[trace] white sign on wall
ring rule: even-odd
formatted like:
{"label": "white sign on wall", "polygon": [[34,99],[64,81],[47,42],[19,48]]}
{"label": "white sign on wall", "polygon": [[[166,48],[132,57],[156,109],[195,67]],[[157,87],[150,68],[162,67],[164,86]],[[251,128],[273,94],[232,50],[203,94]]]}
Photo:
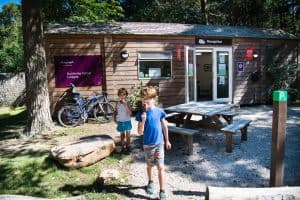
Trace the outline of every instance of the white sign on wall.
{"label": "white sign on wall", "polygon": [[161,68],[149,68],[149,77],[161,77]]}

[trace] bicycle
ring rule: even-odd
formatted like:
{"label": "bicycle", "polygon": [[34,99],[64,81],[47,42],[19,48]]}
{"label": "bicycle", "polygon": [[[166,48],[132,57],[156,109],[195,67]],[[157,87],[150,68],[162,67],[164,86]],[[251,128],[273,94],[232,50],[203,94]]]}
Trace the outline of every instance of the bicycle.
{"label": "bicycle", "polygon": [[97,94],[93,97],[89,99],[88,98],[84,98],[81,94],[77,92],[74,84],[71,84],[72,90],[72,97],[75,103],[64,105],[58,112],[58,120],[61,125],[65,127],[74,127],[82,123],[86,122],[88,118],[92,118],[96,120],[101,123],[106,123],[112,121],[114,113],[114,106],[110,102],[105,91],[101,95]]}

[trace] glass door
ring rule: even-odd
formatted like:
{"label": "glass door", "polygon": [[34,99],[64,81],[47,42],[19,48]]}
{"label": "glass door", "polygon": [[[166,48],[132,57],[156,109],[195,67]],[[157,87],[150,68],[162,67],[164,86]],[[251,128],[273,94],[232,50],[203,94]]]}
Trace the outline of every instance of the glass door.
{"label": "glass door", "polygon": [[231,102],[232,100],[232,49],[230,48],[214,48],[213,51],[213,100],[219,102]]}
{"label": "glass door", "polygon": [[189,47],[190,46],[185,46],[185,92],[186,90],[185,98],[186,102],[195,101],[197,101],[196,96],[197,98],[196,83],[196,52],[195,48]]}

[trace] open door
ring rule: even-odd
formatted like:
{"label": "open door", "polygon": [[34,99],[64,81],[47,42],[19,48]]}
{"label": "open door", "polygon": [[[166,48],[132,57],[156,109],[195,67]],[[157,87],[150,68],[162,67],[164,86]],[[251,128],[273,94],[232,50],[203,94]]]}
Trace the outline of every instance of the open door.
{"label": "open door", "polygon": [[230,48],[214,48],[213,51],[213,101],[222,102],[231,102],[232,100],[232,49]]}
{"label": "open door", "polygon": [[185,95],[185,99],[186,103],[193,101],[197,101],[197,96],[196,83],[196,49],[188,46],[185,46],[185,91],[186,91]]}

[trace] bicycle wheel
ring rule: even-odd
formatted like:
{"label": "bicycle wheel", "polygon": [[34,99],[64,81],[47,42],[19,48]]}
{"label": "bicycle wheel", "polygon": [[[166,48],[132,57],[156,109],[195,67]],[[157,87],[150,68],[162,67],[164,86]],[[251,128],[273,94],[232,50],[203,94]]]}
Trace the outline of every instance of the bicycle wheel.
{"label": "bicycle wheel", "polygon": [[65,105],[67,106],[63,106],[58,112],[58,120],[61,125],[65,127],[74,127],[78,125],[82,120],[81,115],[81,113],[78,107],[74,105]]}
{"label": "bicycle wheel", "polygon": [[106,123],[112,121],[112,120],[114,116],[114,106],[109,103],[101,103],[96,106],[95,107],[93,111],[94,118],[101,123]]}

